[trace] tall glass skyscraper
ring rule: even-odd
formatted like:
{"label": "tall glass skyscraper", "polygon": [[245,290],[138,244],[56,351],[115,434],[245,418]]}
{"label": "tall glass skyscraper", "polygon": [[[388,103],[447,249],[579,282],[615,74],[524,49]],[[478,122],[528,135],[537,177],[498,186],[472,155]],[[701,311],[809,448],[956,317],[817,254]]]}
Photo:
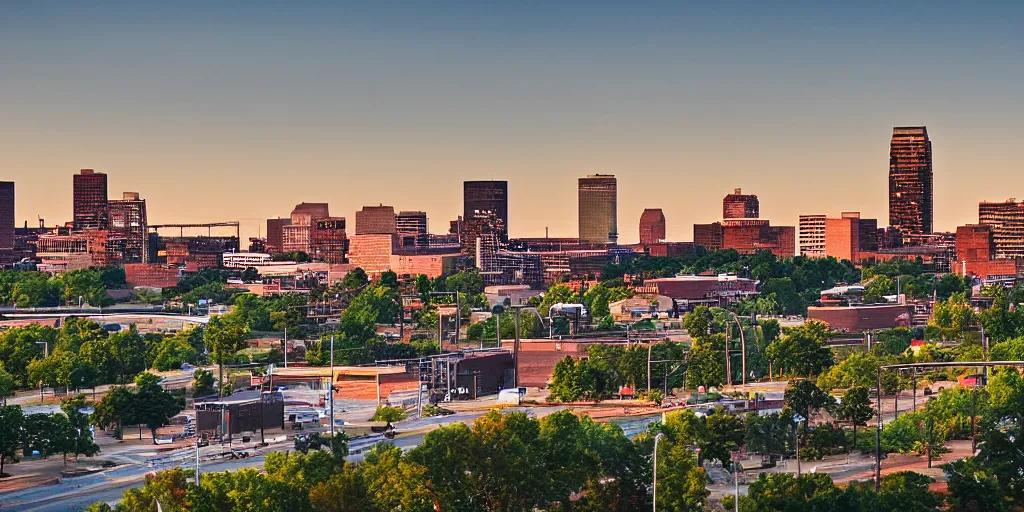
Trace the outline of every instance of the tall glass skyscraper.
{"label": "tall glass skyscraper", "polygon": [[889,188],[889,225],[899,230],[904,235],[933,233],[933,183],[932,146],[925,127],[894,127],[890,149]]}
{"label": "tall glass skyscraper", "polygon": [[578,179],[579,237],[581,242],[597,244],[613,244],[617,242],[617,181],[614,175],[603,175],[597,174]]}

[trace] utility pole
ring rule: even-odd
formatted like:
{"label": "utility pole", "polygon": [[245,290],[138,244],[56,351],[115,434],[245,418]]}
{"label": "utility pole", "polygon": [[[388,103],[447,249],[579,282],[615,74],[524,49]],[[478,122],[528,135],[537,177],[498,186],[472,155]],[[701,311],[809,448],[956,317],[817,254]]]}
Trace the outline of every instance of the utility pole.
{"label": "utility pole", "polygon": [[[501,348],[501,344],[500,321],[500,313],[495,316],[496,322],[496,338],[497,348]],[[483,348],[483,337],[482,340],[482,344],[481,348]]]}
{"label": "utility pole", "polygon": [[730,344],[731,332],[731,328],[726,321],[725,338],[725,362],[726,380],[725,384],[728,386],[732,385],[731,367]]}
{"label": "utility pole", "polygon": [[330,375],[329,395],[330,409],[330,431],[333,438],[335,434],[334,399],[334,341],[335,335],[332,330],[330,341],[330,368],[331,366]]}
{"label": "utility pole", "polygon": [[288,367],[287,340],[287,325],[284,328],[284,338],[282,342],[283,355],[284,361],[284,367],[286,368]]}
{"label": "utility pole", "polygon": [[877,371],[876,391],[877,405],[876,451],[875,484],[875,489],[878,493],[881,488],[881,446],[882,414],[881,367]]}
{"label": "utility pole", "polygon": [[647,391],[649,392],[651,388],[651,370],[652,366],[651,362],[652,356],[652,350],[653,344],[648,343],[648,351],[647,374]]}
{"label": "utility pole", "polygon": [[664,437],[664,433],[658,433],[654,439],[653,464],[653,477],[652,488],[653,506],[652,510],[656,512],[657,510],[657,455],[658,441]]}
{"label": "utility pole", "polygon": [[520,313],[523,306],[515,307],[515,336],[513,346],[513,384],[517,389],[519,386],[519,356],[520,334]]}

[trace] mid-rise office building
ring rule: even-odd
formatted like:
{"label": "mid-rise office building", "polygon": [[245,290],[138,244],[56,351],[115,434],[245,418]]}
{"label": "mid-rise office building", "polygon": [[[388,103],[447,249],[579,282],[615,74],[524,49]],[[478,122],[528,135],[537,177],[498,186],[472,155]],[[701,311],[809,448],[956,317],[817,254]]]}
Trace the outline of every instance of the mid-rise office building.
{"label": "mid-rise office building", "polygon": [[267,219],[266,236],[266,249],[270,254],[283,252],[283,228],[291,223],[291,218],[277,218],[275,219]]}
{"label": "mid-rise office building", "polygon": [[15,182],[0,182],[0,250],[12,250],[14,247],[15,231]]}
{"label": "mid-rise office building", "polygon": [[379,234],[385,234],[396,235],[396,218],[394,207],[381,204],[377,206],[363,206],[361,210],[356,212],[356,235]]}
{"label": "mid-rise office building", "polygon": [[145,263],[149,261],[149,250],[146,205],[146,201],[136,192],[125,192],[121,200],[112,200],[108,202],[109,216],[109,231],[112,235],[125,238],[125,252],[123,258],[124,263]]}
{"label": "mid-rise office building", "polygon": [[794,256],[796,244],[796,228],[791,226],[771,226],[768,220],[762,219],[729,219],[709,224],[694,224],[694,244],[705,247],[709,251],[728,249],[733,249],[742,254],[753,254],[759,251],[769,251],[781,258]]}
{"label": "mid-rise office building", "polygon": [[424,248],[429,245],[429,240],[428,221],[426,213],[421,211],[403,211],[396,215],[396,231],[399,238],[399,245],[402,247],[409,247]]}
{"label": "mid-rise office building", "polygon": [[328,205],[324,203],[307,203],[303,202],[296,206],[291,213],[289,225],[282,226],[282,246],[283,252],[311,252],[311,235],[315,219],[330,217]]}
{"label": "mid-rise office building", "polygon": [[82,169],[79,174],[73,176],[73,220],[75,228],[88,230],[107,229],[109,216],[108,201],[107,174],[96,172],[92,169]]}
{"label": "mid-rise office building", "polygon": [[328,217],[314,219],[311,235],[311,250],[310,255],[314,260],[334,264],[342,264],[347,262],[346,257],[348,242],[346,232],[346,222],[344,217]]}
{"label": "mid-rise office building", "polygon": [[860,212],[843,212],[839,218],[827,218],[825,226],[825,255],[841,260],[859,261],[862,252],[873,252],[878,250],[877,227],[877,219],[860,219]]}
{"label": "mid-rise office building", "polygon": [[723,219],[744,218],[759,218],[759,201],[756,195],[743,194],[741,188],[736,188],[733,193],[725,196],[723,200]]}
{"label": "mid-rise office building", "polygon": [[582,242],[594,244],[615,244],[618,238],[617,227],[617,181],[614,175],[603,175],[597,174],[578,179],[579,238]]}
{"label": "mid-rise office building", "polygon": [[1012,198],[1002,202],[979,202],[979,224],[991,226],[995,247],[994,257],[999,259],[1010,258],[1024,258],[1024,202],[1017,202]]}
{"label": "mid-rise office building", "polygon": [[664,241],[666,237],[666,221],[662,210],[660,209],[645,209],[640,217],[639,232],[639,244],[652,244]]}
{"label": "mid-rise office building", "polygon": [[508,181],[464,181],[463,199],[464,205],[463,219],[467,221],[475,218],[488,217],[492,215],[498,219],[506,234],[505,242],[507,241],[508,223]]}
{"label": "mid-rise office building", "polygon": [[826,253],[825,241],[826,229],[826,215],[801,215],[799,218],[799,237],[798,254],[801,256],[814,258],[825,257]]}
{"label": "mid-rise office building", "polygon": [[906,236],[933,233],[933,184],[932,145],[925,126],[918,127],[894,127],[890,149],[889,186],[889,224]]}

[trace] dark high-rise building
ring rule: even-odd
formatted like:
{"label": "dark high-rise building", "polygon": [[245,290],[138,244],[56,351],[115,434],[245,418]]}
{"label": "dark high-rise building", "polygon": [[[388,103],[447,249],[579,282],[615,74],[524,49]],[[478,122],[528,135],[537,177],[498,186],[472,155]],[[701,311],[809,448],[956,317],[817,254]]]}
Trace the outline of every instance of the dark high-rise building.
{"label": "dark high-rise building", "polygon": [[503,241],[507,241],[508,223],[508,181],[464,181],[464,207],[463,220],[468,221],[475,218],[486,218],[493,214],[500,222],[501,227],[505,233]]}
{"label": "dark high-rise building", "polygon": [[147,223],[146,202],[135,192],[124,192],[122,200],[112,200],[108,202],[109,216],[109,231],[112,236],[125,238],[125,251],[123,257],[123,263],[147,263],[149,259],[149,249]]}
{"label": "dark high-rise building", "polygon": [[383,234],[396,234],[396,215],[393,207],[380,204],[377,206],[363,206],[361,210],[356,212],[356,235]]}
{"label": "dark high-rise building", "polygon": [[266,238],[266,250],[270,253],[279,253],[283,252],[283,228],[291,223],[291,218],[278,218],[274,219],[267,219]]}
{"label": "dark high-rise building", "polygon": [[109,215],[107,189],[107,175],[103,173],[98,173],[91,169],[82,169],[79,174],[74,175],[73,184],[73,214],[74,226],[78,229],[107,229]]}
{"label": "dark high-rise building", "polygon": [[0,182],[0,250],[9,250],[14,248],[15,208],[15,182]]}
{"label": "dark high-rise building", "polygon": [[759,218],[759,201],[756,195],[742,194],[742,189],[736,188],[733,193],[726,195],[723,201],[723,219],[742,218]]}
{"label": "dark high-rise building", "polygon": [[889,224],[905,235],[933,233],[933,183],[932,146],[925,127],[894,127],[890,149],[889,188]]}
{"label": "dark high-rise building", "polygon": [[403,211],[396,215],[396,229],[399,239],[399,245],[403,247],[427,247],[429,243],[429,234],[426,213],[421,211]]}
{"label": "dark high-rise building", "polygon": [[1017,202],[1012,198],[1002,202],[979,202],[979,224],[991,226],[995,247],[994,257],[999,259],[1010,258],[1024,258],[1024,202]]}
{"label": "dark high-rise building", "polygon": [[341,264],[346,262],[346,253],[348,249],[348,242],[346,232],[346,222],[344,217],[329,217],[315,219],[312,227],[310,244],[311,248],[310,254],[313,259],[318,261],[335,264]]}
{"label": "dark high-rise building", "polygon": [[662,210],[660,209],[645,209],[640,217],[639,232],[639,242],[642,244],[653,244],[665,240],[666,236],[666,221]]}
{"label": "dark high-rise building", "polygon": [[617,240],[617,181],[614,175],[602,175],[598,174],[578,179],[578,188],[579,237],[582,242],[597,244],[614,244]]}

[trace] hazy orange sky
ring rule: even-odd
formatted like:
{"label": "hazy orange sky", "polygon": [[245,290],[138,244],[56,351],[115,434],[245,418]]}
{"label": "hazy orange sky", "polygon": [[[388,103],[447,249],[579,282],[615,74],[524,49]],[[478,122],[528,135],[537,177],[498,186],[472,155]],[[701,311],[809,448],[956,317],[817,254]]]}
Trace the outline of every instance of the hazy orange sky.
{"label": "hazy orange sky", "polygon": [[736,187],[759,196],[762,216],[782,225],[795,225],[799,214],[857,211],[887,223],[888,142],[894,125],[927,125],[934,147],[935,228],[943,231],[977,220],[977,201],[1024,197],[1020,135],[1024,124],[1022,39],[1016,25],[1021,13],[951,4],[768,7],[755,3],[718,8],[655,3],[642,7],[595,3],[576,6],[441,4],[350,8],[312,4],[287,9],[263,4],[50,6],[0,5],[0,180],[16,181],[18,224],[42,216],[50,225],[70,220],[72,175],[84,167],[109,173],[110,197],[137,190],[147,201],[151,223],[239,220],[250,237],[267,217],[286,216],[298,201],[325,201],[354,228],[354,212],[363,205],[382,203],[429,213],[431,232],[443,232],[460,210],[463,179],[508,179],[511,236],[577,236],[576,178],[595,172],[619,177],[619,241],[636,242],[638,217],[645,207],[664,208],[670,240],[692,240],[692,225],[720,218],[722,197]]}

